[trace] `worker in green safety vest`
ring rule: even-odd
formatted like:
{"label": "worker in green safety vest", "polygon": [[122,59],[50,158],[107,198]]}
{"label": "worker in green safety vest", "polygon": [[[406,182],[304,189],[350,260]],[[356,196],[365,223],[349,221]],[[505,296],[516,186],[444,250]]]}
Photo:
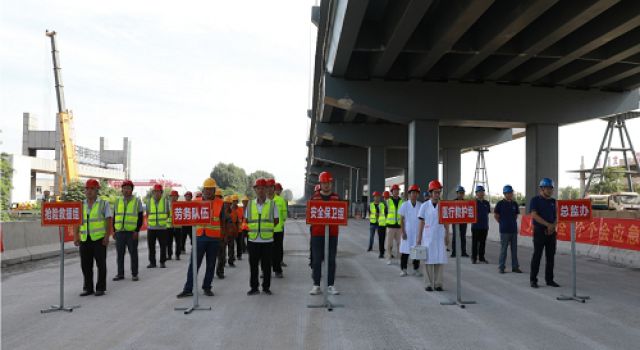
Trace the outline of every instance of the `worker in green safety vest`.
{"label": "worker in green safety vest", "polygon": [[380,199],[381,195],[378,191],[373,192],[374,201],[370,203],[369,211],[370,229],[370,237],[368,251],[372,251],[375,233],[378,232],[379,254],[380,259],[384,259],[385,248],[384,244],[386,231],[385,229],[386,221],[386,208],[384,203]]}
{"label": "worker in green safety vest", "polygon": [[[386,200],[387,213],[385,223],[386,230],[385,247],[387,261],[387,265],[391,265],[394,257],[400,257],[399,248],[402,236],[402,232],[400,224],[401,219],[400,218],[399,210],[404,202],[399,195],[400,190],[399,185],[395,184],[391,187],[391,197]],[[394,249],[396,253],[394,256]]]}
{"label": "worker in green safety vest", "polygon": [[[98,198],[98,193],[100,186],[99,182],[94,179],[89,179],[85,185],[85,192],[86,198],[83,202],[82,223],[81,227],[76,227],[74,234],[74,244],[79,247],[81,264],[84,280],[83,292],[79,296],[86,296],[94,294],[98,296],[104,295],[106,290],[106,277],[107,273],[106,258],[107,247],[109,243],[109,238],[113,233],[113,217],[107,201]],[[98,273],[97,283],[94,290],[93,279],[93,263],[95,259]]]}
{"label": "worker in green safety vest", "polygon": [[155,184],[151,196],[146,203],[147,223],[148,225],[147,236],[149,263],[148,268],[156,268],[156,241],[158,241],[160,248],[160,268],[166,268],[165,263],[167,259],[167,219],[169,215],[170,206],[163,194],[163,188],[161,184]]}
{"label": "worker in green safety vest", "polygon": [[272,266],[276,278],[283,278],[282,262],[283,260],[283,245],[285,224],[287,213],[287,205],[285,200],[276,192],[278,187],[281,194],[282,186],[273,179],[267,179],[267,196],[276,206],[279,216],[279,223],[274,228],[274,240]]}
{"label": "worker in green safety vest", "polygon": [[117,198],[114,207],[114,215],[113,226],[115,234],[117,255],[117,275],[112,279],[116,281],[124,279],[124,260],[126,249],[129,253],[131,262],[131,273],[133,281],[138,281],[138,246],[139,232],[143,222],[143,207],[140,198],[133,195],[134,183],[129,180],[124,180],[121,186],[122,196]]}

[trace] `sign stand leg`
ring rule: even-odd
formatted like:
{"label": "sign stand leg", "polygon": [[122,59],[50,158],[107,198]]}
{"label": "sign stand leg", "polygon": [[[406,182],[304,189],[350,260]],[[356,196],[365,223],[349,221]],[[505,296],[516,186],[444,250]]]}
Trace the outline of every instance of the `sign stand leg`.
{"label": "sign stand leg", "polygon": [[184,314],[189,314],[195,310],[212,310],[211,306],[200,306],[199,303],[198,275],[197,256],[197,241],[196,230],[195,231],[192,226],[192,249],[191,253],[192,257],[192,265],[193,287],[193,305],[190,307],[177,307],[173,310],[180,311],[184,311]]}
{"label": "sign stand leg", "polygon": [[571,235],[571,247],[572,269],[572,296],[562,295],[558,297],[557,296],[557,300],[563,301],[572,300],[584,303],[591,297],[587,296],[578,296],[576,289],[576,248],[575,243],[576,241],[575,224],[573,221],[570,225]]}
{"label": "sign stand leg", "polygon": [[41,313],[48,313],[58,311],[63,311],[72,312],[74,308],[79,308],[80,305],[69,306],[65,307],[64,304],[64,253],[64,239],[63,226],[59,226],[60,250],[60,301],[59,305],[51,305],[50,308],[41,310]]}
{"label": "sign stand leg", "polygon": [[450,300],[448,301],[441,302],[441,305],[458,305],[462,308],[466,308],[465,304],[476,304],[476,301],[463,301],[461,294],[462,287],[461,286],[461,240],[458,233],[459,229],[459,225],[454,223],[453,228],[453,235],[456,241],[456,248],[455,246],[456,254],[456,287],[457,297],[455,301]]}
{"label": "sign stand leg", "polygon": [[323,282],[324,289],[323,293],[324,295],[324,299],[323,304],[313,305],[307,305],[308,308],[325,308],[329,311],[333,311],[334,308],[339,308],[344,307],[344,305],[331,303],[328,298],[328,283],[329,261],[329,236],[330,226],[326,224],[325,229],[324,256],[324,264],[323,268],[324,278],[324,284]]}

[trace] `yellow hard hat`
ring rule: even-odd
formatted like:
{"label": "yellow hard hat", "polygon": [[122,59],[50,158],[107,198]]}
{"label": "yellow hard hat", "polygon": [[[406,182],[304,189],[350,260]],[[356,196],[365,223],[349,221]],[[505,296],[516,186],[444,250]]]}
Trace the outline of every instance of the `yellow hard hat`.
{"label": "yellow hard hat", "polygon": [[224,202],[227,203],[231,203],[232,201],[231,196],[225,196],[224,198]]}
{"label": "yellow hard hat", "polygon": [[220,188],[216,188],[215,195],[216,196],[222,196],[223,194],[222,189]]}
{"label": "yellow hard hat", "polygon": [[233,194],[232,196],[231,194],[231,200],[234,201],[238,201],[238,196],[237,194]]}
{"label": "yellow hard hat", "polygon": [[211,178],[208,178],[204,180],[203,184],[203,188],[216,188],[217,186],[217,184],[215,180]]}
{"label": "yellow hard hat", "polygon": [[244,195],[246,196],[243,196],[242,201],[249,201],[249,200],[248,196]]}

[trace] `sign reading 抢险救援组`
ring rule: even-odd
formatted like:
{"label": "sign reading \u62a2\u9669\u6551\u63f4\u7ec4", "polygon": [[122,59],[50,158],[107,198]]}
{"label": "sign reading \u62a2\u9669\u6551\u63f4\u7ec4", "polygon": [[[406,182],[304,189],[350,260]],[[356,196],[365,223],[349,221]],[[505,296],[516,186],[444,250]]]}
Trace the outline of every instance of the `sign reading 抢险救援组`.
{"label": "sign reading \u62a2\u9669\u6551\u63f4\u7ec4", "polygon": [[41,226],[77,226],[82,225],[82,216],[83,206],[82,202],[43,202],[41,209]]}
{"label": "sign reading \u62a2\u9669\u6551\u63f4\u7ec4", "polygon": [[468,201],[440,201],[439,206],[439,223],[444,224],[476,223],[477,219],[477,202],[473,199]]}
{"label": "sign reading \u62a2\u9669\u6551\u63f4\u7ec4", "polygon": [[190,226],[204,224],[210,224],[212,219],[212,201],[176,201],[172,203],[172,224],[176,226]]}
{"label": "sign reading \u62a2\u9669\u6551\u63f4\u7ec4", "polygon": [[320,225],[347,225],[348,221],[348,201],[333,201],[311,200],[307,202],[306,219],[306,223],[313,225],[315,224]]}
{"label": "sign reading \u62a2\u9669\u6551\u63f4\u7ec4", "polygon": [[587,221],[591,220],[592,216],[592,212],[591,201],[588,199],[580,199],[576,200],[557,200],[557,216],[558,222],[570,222]]}

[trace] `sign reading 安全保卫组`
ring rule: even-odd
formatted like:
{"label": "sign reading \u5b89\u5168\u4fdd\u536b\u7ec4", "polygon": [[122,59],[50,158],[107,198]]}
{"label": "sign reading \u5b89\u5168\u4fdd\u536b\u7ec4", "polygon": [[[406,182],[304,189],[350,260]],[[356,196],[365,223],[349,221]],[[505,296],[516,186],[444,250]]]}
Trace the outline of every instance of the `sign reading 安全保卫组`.
{"label": "sign reading \u5b89\u5168\u4fdd\u536b\u7ec4", "polygon": [[307,202],[306,221],[307,224],[328,225],[348,225],[348,201],[333,201],[311,200]]}
{"label": "sign reading \u5b89\u5168\u4fdd\u536b\u7ec4", "polygon": [[176,201],[172,203],[172,223],[176,226],[190,226],[202,224],[210,224],[212,219],[211,212],[212,214],[212,201]]}
{"label": "sign reading \u5b89\u5168\u4fdd\u536b\u7ec4", "polygon": [[475,223],[477,220],[477,202],[473,199],[468,201],[441,201],[439,204],[439,224],[445,224]]}
{"label": "sign reading \u5b89\u5168\u4fdd\u536b\u7ec4", "polygon": [[82,224],[82,215],[83,207],[82,202],[43,202],[41,210],[41,226],[78,226]]}
{"label": "sign reading \u5b89\u5168\u4fdd\u536b\u7ec4", "polygon": [[591,201],[588,199],[581,199],[577,200],[557,200],[557,218],[559,222],[570,222],[587,221],[591,220],[592,216],[592,212]]}

